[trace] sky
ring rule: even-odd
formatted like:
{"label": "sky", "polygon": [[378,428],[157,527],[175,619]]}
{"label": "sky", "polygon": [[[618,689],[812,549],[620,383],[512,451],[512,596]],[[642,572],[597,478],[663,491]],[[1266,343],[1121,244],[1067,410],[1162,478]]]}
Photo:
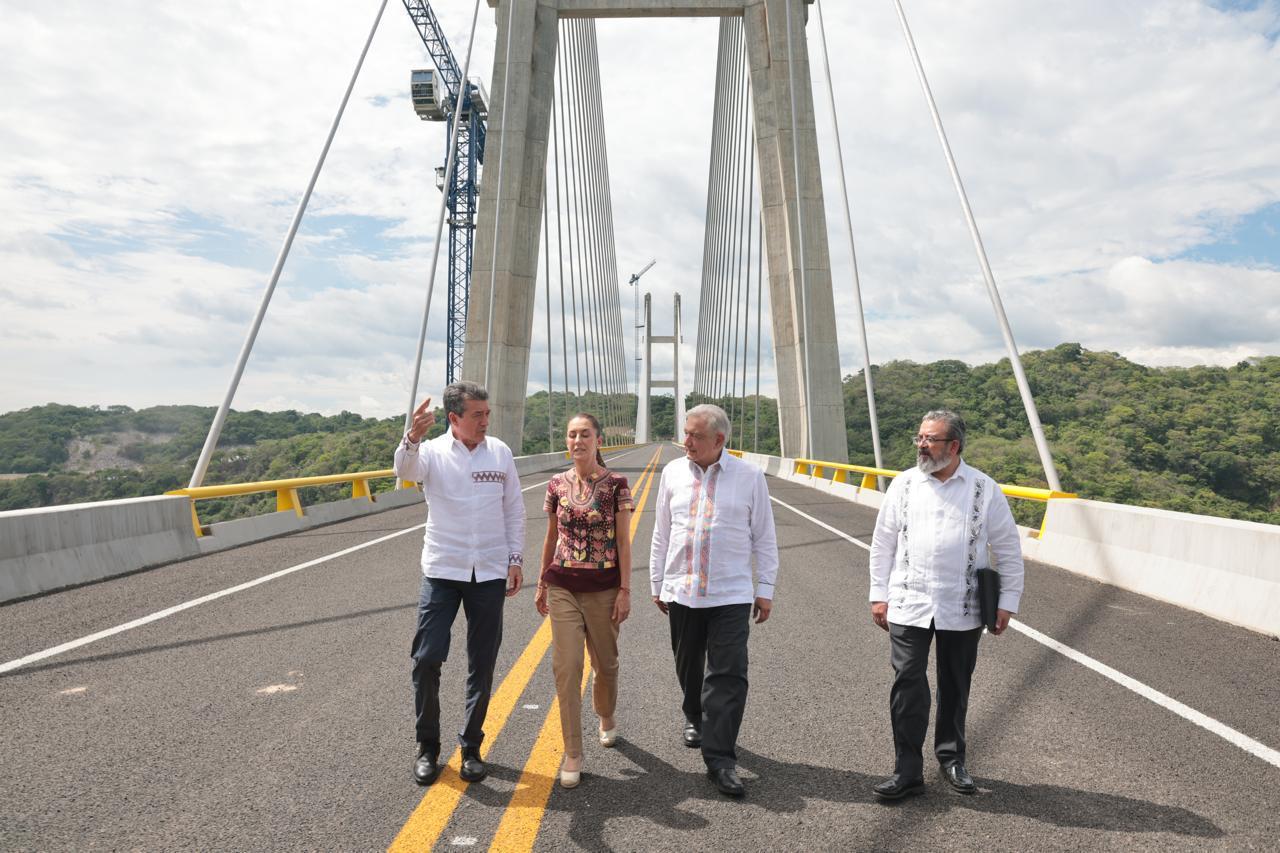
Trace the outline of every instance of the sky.
{"label": "sky", "polygon": [[[218,404],[284,238],[374,17],[378,0],[283,0],[186,5],[122,0],[44,4],[0,0],[0,365],[0,412],[53,402],[87,405]],[[1071,341],[1153,365],[1229,364],[1280,350],[1280,2],[905,0],[906,11],[1019,346],[1025,352]],[[409,101],[408,72],[431,63],[401,3],[389,2],[235,398],[235,407],[391,415],[406,409],[439,202],[433,170],[444,162],[444,125],[419,121]],[[872,361],[959,359],[975,365],[1004,356],[1002,339],[892,1],[825,0],[823,11]],[[693,371],[718,24],[709,18],[599,21],[601,68],[624,330],[633,322],[628,276],[656,258],[644,281],[664,335],[673,291],[683,297],[686,376]],[[853,316],[853,275],[815,12],[808,25],[837,313]],[[438,395],[444,378],[444,264],[440,265],[423,365],[422,393]],[[494,11],[481,4],[471,72],[489,82],[496,32]],[[461,62],[471,25],[471,2],[433,3]],[[538,299],[529,390],[546,387],[545,317]],[[863,367],[856,325],[840,321],[842,373]],[[772,361],[766,350],[762,388],[774,389]]]}

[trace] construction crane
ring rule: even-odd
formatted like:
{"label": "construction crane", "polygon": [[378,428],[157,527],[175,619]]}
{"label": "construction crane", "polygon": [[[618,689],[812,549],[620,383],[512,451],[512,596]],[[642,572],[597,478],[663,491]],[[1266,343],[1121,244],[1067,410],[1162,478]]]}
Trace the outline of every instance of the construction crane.
{"label": "construction crane", "polygon": [[643,326],[639,305],[639,292],[638,283],[641,277],[656,263],[656,258],[652,260],[638,272],[632,275],[629,280],[629,285],[635,287],[634,294],[634,308],[635,328],[634,338],[636,370],[636,388],[638,394],[640,387],[640,371],[642,358],[641,351],[641,330]]}
{"label": "construction crane", "polygon": [[[461,376],[471,275],[480,167],[484,159],[488,112],[488,96],[478,79],[473,77],[466,84],[456,143],[454,175],[447,185],[446,165],[436,168],[436,186],[446,194],[449,231],[449,252],[446,331],[446,383],[451,383]],[[403,0],[404,6],[419,33],[436,69],[412,70],[410,85],[414,110],[423,121],[445,121],[446,147],[452,135],[455,106],[463,89],[462,72],[449,46],[439,22],[427,0]]]}

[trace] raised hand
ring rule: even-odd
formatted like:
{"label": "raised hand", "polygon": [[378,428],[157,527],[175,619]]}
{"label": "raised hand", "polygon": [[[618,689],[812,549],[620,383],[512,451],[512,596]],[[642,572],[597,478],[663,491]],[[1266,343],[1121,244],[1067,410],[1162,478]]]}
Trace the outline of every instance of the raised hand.
{"label": "raised hand", "polygon": [[431,398],[427,397],[423,403],[414,411],[409,433],[410,440],[416,443],[422,439],[436,420],[431,407]]}

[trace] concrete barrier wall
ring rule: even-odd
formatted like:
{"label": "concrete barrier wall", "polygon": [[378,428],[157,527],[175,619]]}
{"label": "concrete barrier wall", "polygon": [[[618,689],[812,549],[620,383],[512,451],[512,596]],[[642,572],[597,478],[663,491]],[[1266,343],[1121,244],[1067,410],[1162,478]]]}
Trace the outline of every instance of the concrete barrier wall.
{"label": "concrete barrier wall", "polygon": [[[107,578],[352,518],[422,502],[419,489],[402,489],[375,495],[373,500],[361,498],[305,506],[303,517],[289,511],[211,524],[205,537],[195,537],[188,498],[181,496],[163,496],[4,512],[0,513],[0,602]],[[517,457],[516,466],[521,476],[568,466],[563,452]]]}
{"label": "concrete barrier wall", "polygon": [[159,496],[0,513],[0,602],[32,595],[194,556],[199,553],[192,525],[188,498],[176,496]]}
{"label": "concrete barrier wall", "polygon": [[[1043,539],[1036,530],[1021,527],[1023,556],[1272,636],[1280,636],[1280,526],[1078,499],[1049,501]],[[835,497],[878,509],[883,493],[794,473],[794,460],[748,453],[742,459],[780,478],[819,489]]]}
{"label": "concrete barrier wall", "polygon": [[1034,558],[1092,578],[1274,636],[1280,635],[1280,526],[1076,499],[1050,501],[1044,536],[1028,550]]}

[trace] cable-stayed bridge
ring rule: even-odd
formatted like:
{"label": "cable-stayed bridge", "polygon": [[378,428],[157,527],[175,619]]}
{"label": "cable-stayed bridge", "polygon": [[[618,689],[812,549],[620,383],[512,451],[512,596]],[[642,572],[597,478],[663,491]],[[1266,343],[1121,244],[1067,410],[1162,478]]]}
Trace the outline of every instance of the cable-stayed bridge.
{"label": "cable-stayed bridge", "polygon": [[[679,742],[680,714],[665,619],[640,596],[622,637],[621,745],[587,752],[583,786],[571,792],[553,786],[560,755],[546,628],[524,591],[509,603],[486,744],[491,777],[468,786],[451,770],[426,792],[412,784],[408,650],[416,598],[423,507],[412,484],[380,492],[389,470],[330,477],[353,485],[350,501],[309,504],[313,480],[206,486],[200,474],[183,494],[0,515],[0,594],[15,601],[0,608],[0,737],[7,771],[0,785],[0,848],[423,849],[910,849],[1273,849],[1280,834],[1280,718],[1274,712],[1280,680],[1280,533],[1274,527],[1094,502],[1062,491],[1042,436],[1043,485],[1007,484],[1011,498],[1046,504],[1043,527],[1023,532],[1029,589],[1011,632],[984,639],[970,707],[970,762],[980,793],[963,799],[932,778],[927,795],[896,807],[876,803],[869,789],[891,766],[888,643],[866,614],[867,547],[886,472],[876,459],[847,464],[835,334],[858,325],[835,320],[807,51],[820,41],[820,7],[795,0],[492,0],[499,27],[461,370],[494,393],[493,433],[519,446],[535,334],[549,340],[546,382],[564,407],[550,412],[553,436],[574,404],[599,410],[615,444],[609,464],[630,478],[636,498],[634,581],[645,588],[657,471],[682,452],[656,435],[631,446],[642,404],[628,385],[604,131],[605,119],[592,17],[633,14],[721,16],[702,281],[691,382],[694,399],[724,400],[735,425],[734,448],[768,472],[782,559],[776,615],[751,635],[751,692],[740,745],[748,795],[744,803],[722,799],[703,777],[700,757]],[[752,453],[761,363],[778,374],[781,456]],[[209,526],[198,515],[206,496],[274,491],[279,513]],[[530,532],[525,553],[538,551],[542,487],[565,458],[553,452],[520,460]],[[665,336],[667,306],[654,306],[643,346],[679,345],[680,322]],[[999,298],[953,161],[948,158],[998,316]],[[462,691],[462,666],[444,667],[445,726]],[[533,329],[532,300],[545,299],[548,329]]]}

